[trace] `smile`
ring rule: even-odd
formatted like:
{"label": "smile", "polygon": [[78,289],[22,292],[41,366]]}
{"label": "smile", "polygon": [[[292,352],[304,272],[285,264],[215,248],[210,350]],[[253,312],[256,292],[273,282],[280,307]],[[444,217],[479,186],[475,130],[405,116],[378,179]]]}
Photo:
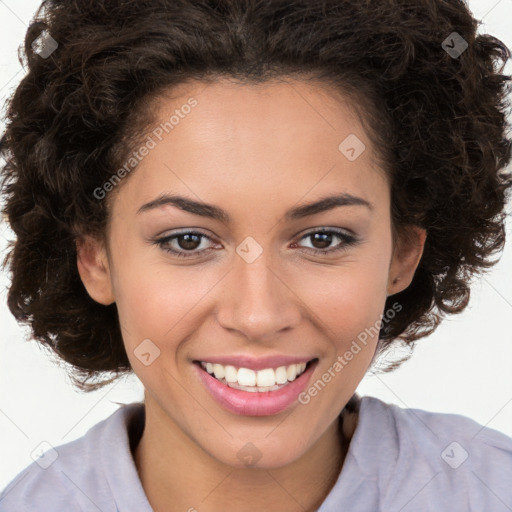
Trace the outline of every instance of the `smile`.
{"label": "smile", "polygon": [[273,391],[281,388],[298,378],[306,369],[307,363],[293,364],[286,366],[282,366],[275,368],[267,368],[257,371],[247,368],[242,367],[238,368],[234,366],[201,361],[200,364],[209,374],[213,375],[216,379],[232,388],[252,392],[260,392]]}
{"label": "smile", "polygon": [[196,360],[193,365],[200,381],[214,401],[224,409],[235,414],[250,416],[266,416],[278,414],[298,403],[298,397],[308,384],[318,363],[318,357],[307,362],[289,364],[285,366],[269,367],[256,370],[244,367]]}

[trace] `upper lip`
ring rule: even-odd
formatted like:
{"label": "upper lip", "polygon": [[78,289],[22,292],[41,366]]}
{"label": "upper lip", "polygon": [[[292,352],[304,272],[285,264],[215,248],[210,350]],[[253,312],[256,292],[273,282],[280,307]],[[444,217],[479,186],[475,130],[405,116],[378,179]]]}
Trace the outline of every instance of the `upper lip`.
{"label": "upper lip", "polygon": [[276,355],[261,357],[257,357],[246,355],[227,355],[225,356],[206,356],[200,359],[195,359],[195,361],[209,362],[214,364],[231,365],[240,368],[248,368],[256,371],[268,368],[277,368],[283,366],[288,366],[293,364],[306,363],[316,358],[312,357],[308,357],[281,355]]}

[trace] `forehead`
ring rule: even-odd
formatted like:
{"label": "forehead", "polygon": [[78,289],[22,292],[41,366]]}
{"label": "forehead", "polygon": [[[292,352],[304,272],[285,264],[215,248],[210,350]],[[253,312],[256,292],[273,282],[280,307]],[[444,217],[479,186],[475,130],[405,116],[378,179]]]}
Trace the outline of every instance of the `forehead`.
{"label": "forehead", "polygon": [[[318,196],[337,191],[373,195],[375,190],[386,185],[380,169],[376,168],[372,146],[348,97],[326,85],[295,80],[246,85],[220,79],[215,83],[189,82],[173,88],[154,102],[157,122],[146,132],[151,148],[140,162],[130,178],[125,196],[127,204],[135,205],[152,199],[163,192],[179,192],[223,203],[230,194],[277,201],[285,195],[295,202],[310,192]],[[347,158],[346,148],[355,144],[357,159]]]}
{"label": "forehead", "polygon": [[[225,79],[208,84],[194,81],[177,86],[158,98],[154,103],[158,118],[157,125],[163,126],[176,113],[180,114],[178,122],[171,129],[176,136],[184,135],[181,141],[195,139],[195,144],[205,143],[226,146],[234,138],[242,149],[256,146],[274,148],[277,141],[289,141],[289,147],[299,145],[290,143],[295,139],[299,142],[302,137],[313,138],[336,143],[345,134],[347,129],[358,131],[364,138],[351,98],[327,84],[294,80],[264,82],[260,84],[241,84]],[[186,107],[193,97],[195,105],[192,109]]]}

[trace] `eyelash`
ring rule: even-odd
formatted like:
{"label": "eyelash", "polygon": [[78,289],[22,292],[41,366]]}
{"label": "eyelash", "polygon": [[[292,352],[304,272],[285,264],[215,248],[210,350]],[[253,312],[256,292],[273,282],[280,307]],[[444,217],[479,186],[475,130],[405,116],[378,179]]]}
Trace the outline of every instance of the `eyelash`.
{"label": "eyelash", "polygon": [[[307,233],[300,238],[299,241],[318,233],[327,234],[334,234],[344,242],[332,249],[326,249],[326,250],[310,248],[305,248],[307,252],[311,253],[315,255],[325,256],[345,250],[349,247],[357,245],[359,241],[356,237],[347,234],[343,231],[332,229],[321,228]],[[185,235],[196,235],[212,241],[210,237],[200,232],[192,231],[185,231],[173,235],[153,240],[153,243],[160,247],[164,251],[172,254],[180,258],[190,258],[195,257],[203,252],[208,252],[214,249],[204,249],[198,252],[192,251],[177,251],[173,249],[166,248],[165,245],[171,241]]]}

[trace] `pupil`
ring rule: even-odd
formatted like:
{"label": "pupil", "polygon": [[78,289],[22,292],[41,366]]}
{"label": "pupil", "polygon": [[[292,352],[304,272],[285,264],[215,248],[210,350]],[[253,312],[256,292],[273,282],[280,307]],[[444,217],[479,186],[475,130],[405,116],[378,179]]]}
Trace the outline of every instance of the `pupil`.
{"label": "pupil", "polygon": [[314,239],[315,242],[320,242],[321,247],[318,248],[324,248],[329,247],[329,246],[332,241],[332,234],[324,233],[317,233],[313,235],[312,235]]}
{"label": "pupil", "polygon": [[[190,234],[184,234],[186,235],[182,235],[178,238],[180,247],[183,249],[190,250],[196,249],[199,244],[200,244],[199,237],[198,235]],[[191,238],[195,238],[197,240],[190,242]],[[180,241],[184,239],[186,239],[185,240],[184,244]],[[187,245],[187,244],[191,244],[192,245]]]}

